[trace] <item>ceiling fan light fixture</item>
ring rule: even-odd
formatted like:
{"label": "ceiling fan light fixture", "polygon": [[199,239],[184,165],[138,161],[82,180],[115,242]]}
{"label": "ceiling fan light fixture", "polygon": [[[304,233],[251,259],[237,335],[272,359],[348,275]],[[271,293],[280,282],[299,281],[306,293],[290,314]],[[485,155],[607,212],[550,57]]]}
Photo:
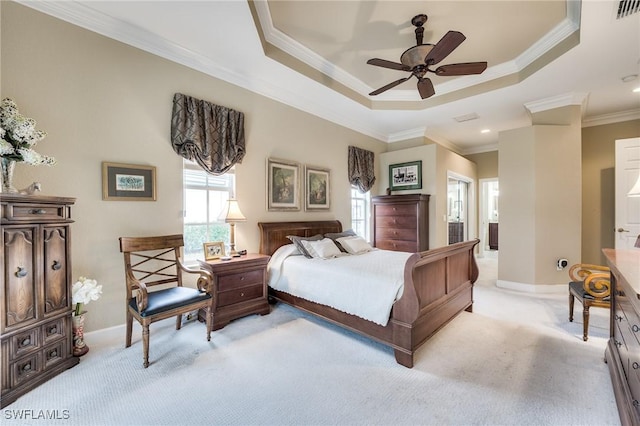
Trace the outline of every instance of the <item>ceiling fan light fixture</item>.
{"label": "ceiling fan light fixture", "polygon": [[417,45],[410,48],[403,52],[401,56],[400,61],[403,65],[406,65],[412,68],[419,65],[425,65],[425,59],[434,46],[433,44],[423,44],[421,45]]}

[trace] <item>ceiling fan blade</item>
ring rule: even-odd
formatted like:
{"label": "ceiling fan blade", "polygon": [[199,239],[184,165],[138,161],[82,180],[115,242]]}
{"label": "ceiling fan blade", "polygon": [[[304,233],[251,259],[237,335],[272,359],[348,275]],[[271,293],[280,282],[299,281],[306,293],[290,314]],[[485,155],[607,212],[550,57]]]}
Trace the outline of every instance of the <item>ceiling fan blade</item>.
{"label": "ceiling fan blade", "polygon": [[367,61],[367,64],[397,70],[407,71],[411,71],[411,67],[403,64],[382,59],[374,58]]}
{"label": "ceiling fan blade", "polygon": [[439,76],[454,76],[476,74],[480,74],[486,70],[487,66],[487,62],[473,62],[471,63],[463,63],[444,65],[439,67],[435,70],[435,74]]}
{"label": "ceiling fan blade", "polygon": [[425,59],[425,63],[428,65],[433,65],[439,63],[461,44],[466,38],[463,34],[457,31],[448,31],[428,54]]}
{"label": "ceiling fan blade", "polygon": [[368,94],[371,96],[374,96],[379,94],[392,88],[408,80],[411,76],[397,80],[382,87]]}
{"label": "ceiling fan blade", "polygon": [[419,92],[422,99],[425,99],[430,97],[434,95],[435,91],[432,83],[430,79],[428,78],[421,78],[418,80],[417,87]]}

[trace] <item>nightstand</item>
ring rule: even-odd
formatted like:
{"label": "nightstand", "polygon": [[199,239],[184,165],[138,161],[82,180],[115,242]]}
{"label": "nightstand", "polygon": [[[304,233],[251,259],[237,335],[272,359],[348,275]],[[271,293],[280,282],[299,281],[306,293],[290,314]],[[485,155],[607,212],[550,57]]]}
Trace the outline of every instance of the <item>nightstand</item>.
{"label": "nightstand", "polygon": [[[234,319],[251,314],[265,315],[271,311],[267,299],[266,269],[270,256],[259,254],[248,254],[225,261],[219,260],[199,261],[201,268],[212,273],[214,286],[212,294],[214,299],[213,320],[213,331],[222,328]],[[198,317],[200,321],[205,321],[205,310],[199,310]]]}

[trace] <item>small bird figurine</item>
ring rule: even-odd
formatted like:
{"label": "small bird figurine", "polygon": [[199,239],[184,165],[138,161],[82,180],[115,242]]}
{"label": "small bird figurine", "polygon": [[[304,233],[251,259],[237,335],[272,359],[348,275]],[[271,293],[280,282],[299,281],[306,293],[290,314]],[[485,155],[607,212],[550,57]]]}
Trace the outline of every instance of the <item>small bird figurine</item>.
{"label": "small bird figurine", "polygon": [[37,192],[41,191],[41,183],[39,182],[33,182],[32,184],[25,188],[18,191],[20,193],[18,194],[27,195],[32,195]]}

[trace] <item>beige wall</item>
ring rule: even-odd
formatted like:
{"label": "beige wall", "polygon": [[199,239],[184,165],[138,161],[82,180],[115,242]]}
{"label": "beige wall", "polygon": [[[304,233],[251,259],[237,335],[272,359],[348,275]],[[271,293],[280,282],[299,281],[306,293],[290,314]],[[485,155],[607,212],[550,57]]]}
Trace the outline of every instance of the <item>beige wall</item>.
{"label": "beige wall", "polygon": [[498,158],[499,154],[498,149],[494,151],[475,154],[464,155],[465,157],[476,164],[477,168],[477,176],[478,180],[483,179],[496,178],[499,176],[498,163]]}
{"label": "beige wall", "polygon": [[614,248],[615,207],[615,181],[614,177],[615,157],[615,140],[636,137],[640,136],[640,120],[633,120],[625,122],[582,128],[582,162],[583,168],[582,191],[583,202],[582,209],[583,222],[582,235],[582,263],[606,264],[601,248]]}
{"label": "beige wall", "polygon": [[[448,245],[448,233],[446,217],[447,209],[447,181],[448,171],[468,178],[477,184],[476,171],[476,165],[465,158],[437,144],[431,144],[395,151],[386,152],[380,155],[378,176],[379,182],[379,189],[378,194],[384,194],[389,185],[388,169],[391,164],[422,160],[422,189],[418,190],[398,191],[393,194],[406,194],[417,193],[430,194],[429,207],[429,247],[436,247]],[[474,218],[469,229],[469,238],[476,238],[476,223]],[[477,185],[473,185],[473,193],[477,193]]]}
{"label": "beige wall", "polygon": [[[538,125],[501,133],[499,138],[500,200],[500,258],[498,275],[499,283],[509,284],[540,285],[566,284],[566,270],[558,271],[555,262],[561,258],[567,258],[571,264],[579,261],[581,246],[581,193],[575,189],[581,186],[581,146],[580,107],[567,107],[560,110],[563,116],[571,115],[571,125]],[[539,291],[534,287],[527,287],[533,291]]]}
{"label": "beige wall", "polygon": [[[15,99],[22,113],[38,120],[38,127],[48,132],[48,137],[38,144],[36,151],[57,157],[58,163],[55,167],[31,167],[19,163],[16,172],[16,187],[23,187],[36,180],[42,182],[43,194],[77,197],[73,213],[72,244],[73,278],[83,275],[97,279],[104,289],[103,298],[88,305],[88,331],[124,323],[124,292],[122,256],[118,249],[118,236],[153,235],[182,232],[182,161],[173,151],[169,142],[172,96],[177,91],[244,112],[247,155],[237,169],[237,196],[248,221],[237,226],[237,246],[257,252],[259,241],[257,221],[335,219],[350,225],[350,188],[347,178],[347,146],[353,145],[374,151],[378,155],[387,146],[381,142],[219,80],[40,13],[12,2],[1,2],[1,96]],[[331,211],[318,213],[266,211],[265,163],[268,157],[277,157],[328,168],[331,172]],[[157,202],[102,201],[101,165],[103,161],[151,165],[157,168]]]}

